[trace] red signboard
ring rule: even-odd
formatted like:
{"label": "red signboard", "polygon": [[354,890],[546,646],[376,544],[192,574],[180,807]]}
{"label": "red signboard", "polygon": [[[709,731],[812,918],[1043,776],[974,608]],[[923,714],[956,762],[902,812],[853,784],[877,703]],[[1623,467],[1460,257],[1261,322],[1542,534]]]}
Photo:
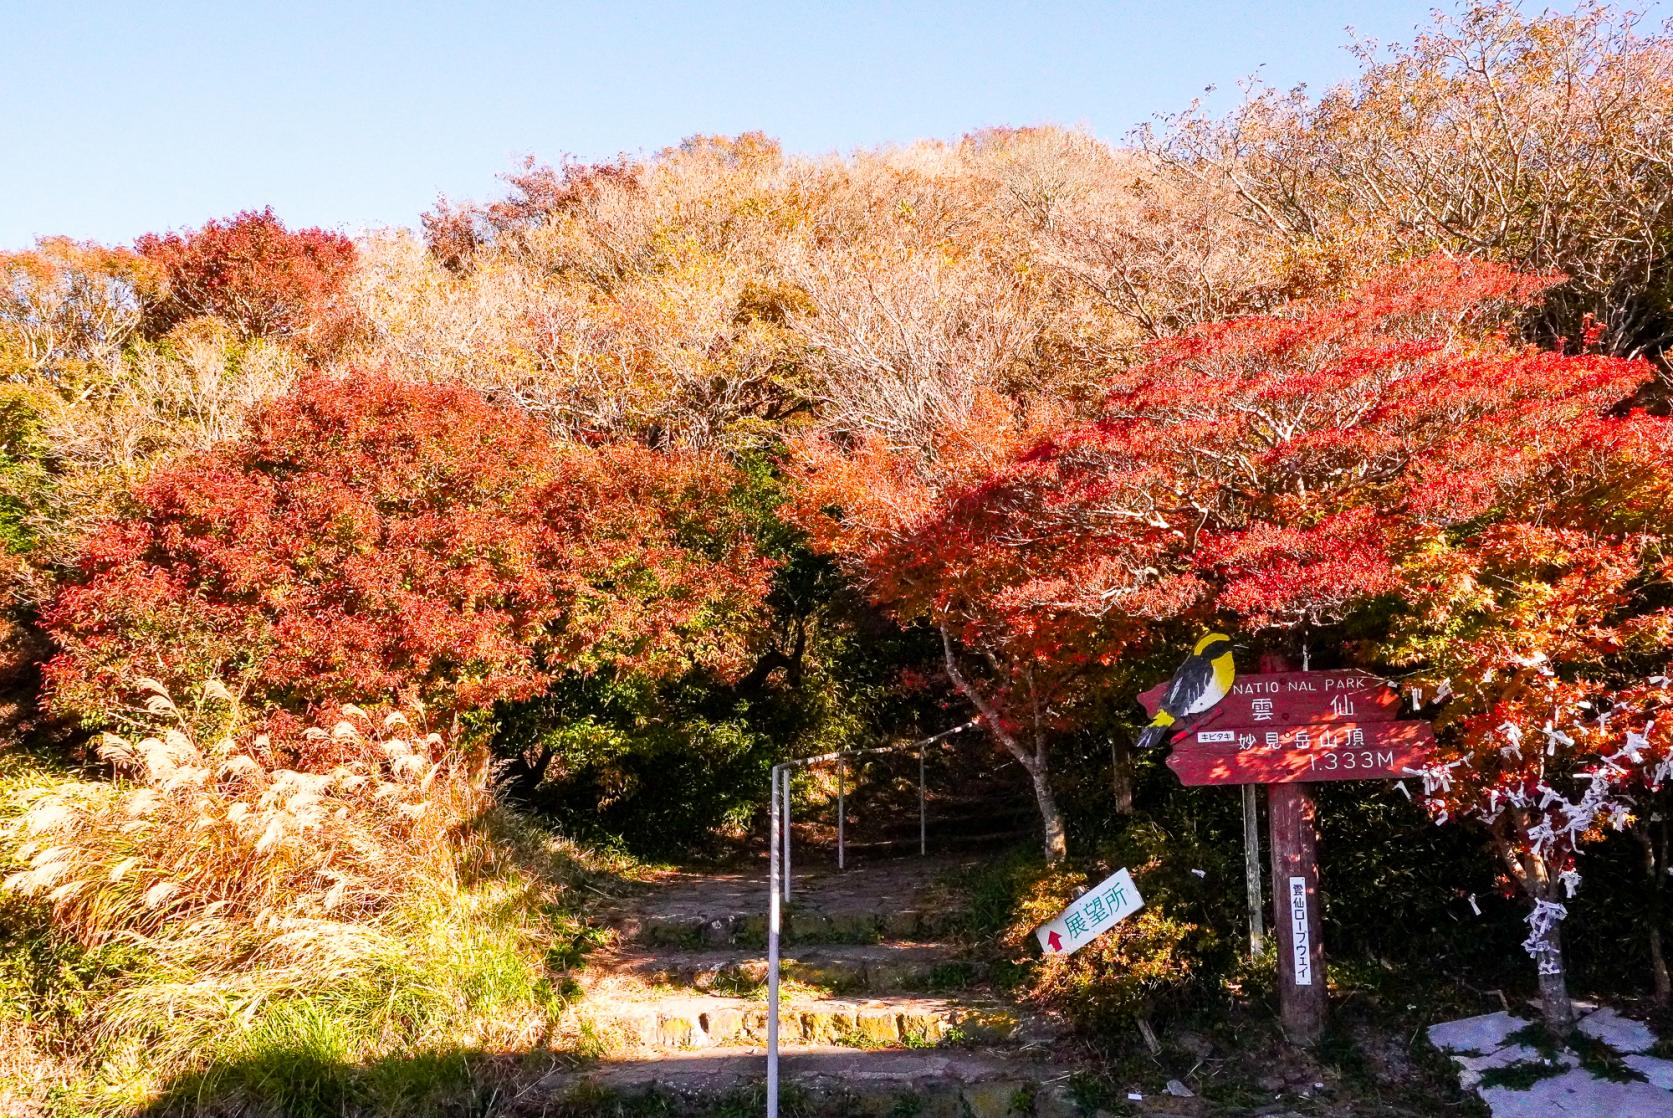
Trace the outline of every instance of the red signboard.
{"label": "red signboard", "polygon": [[1424,764],[1435,737],[1428,722],[1408,721],[1340,722],[1303,726],[1193,726],[1175,742],[1167,763],[1185,785],[1296,783],[1333,780],[1398,779]]}
{"label": "red signboard", "polygon": [[[1391,721],[1399,715],[1400,699],[1396,691],[1378,677],[1356,669],[1327,671],[1240,675],[1235,679],[1231,692],[1210,710],[1183,722],[1188,729],[1211,729],[1224,726],[1273,728],[1326,723]],[[1138,696],[1147,713],[1153,715],[1168,686],[1164,683]]]}
{"label": "red signboard", "polygon": [[[1179,719],[1167,763],[1184,785],[1267,784],[1279,971],[1278,995],[1285,1034],[1299,1044],[1314,1044],[1322,1033],[1326,999],[1318,901],[1316,805],[1310,782],[1333,780],[1397,779],[1426,764],[1435,737],[1428,722],[1398,719],[1400,702],[1397,692],[1382,679],[1360,670],[1281,672],[1237,676],[1229,694],[1203,714]],[[1259,937],[1260,889],[1256,838],[1249,837],[1252,950]],[[1138,697],[1153,717],[1169,685],[1160,685]],[[1244,794],[1246,837],[1254,833],[1254,799]],[[1281,654],[1262,657],[1268,667],[1289,667]]]}

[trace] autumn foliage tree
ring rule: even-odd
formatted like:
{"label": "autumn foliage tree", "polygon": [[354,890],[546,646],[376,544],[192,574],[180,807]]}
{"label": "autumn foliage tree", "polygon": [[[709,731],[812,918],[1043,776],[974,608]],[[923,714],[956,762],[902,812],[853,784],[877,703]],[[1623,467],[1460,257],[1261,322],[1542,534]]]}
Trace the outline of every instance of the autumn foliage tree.
{"label": "autumn foliage tree", "polygon": [[624,157],[612,162],[587,164],[570,161],[557,167],[537,162],[531,155],[516,170],[502,176],[510,189],[506,198],[484,205],[455,203],[444,197],[438,199],[434,209],[421,215],[420,223],[427,249],[446,268],[457,273],[468,270],[477,254],[494,246],[515,250],[519,238],[538,230],[544,223],[570,215],[583,219],[594,216],[599,203],[613,188],[632,193],[638,189],[640,170]]}
{"label": "autumn foliage tree", "polygon": [[1620,750],[1629,708],[1642,711],[1640,680],[1608,701],[1628,704],[1609,735],[1551,734],[1585,702],[1608,704],[1597,689],[1552,693],[1554,675],[1527,672],[1562,653],[1575,671],[1634,641],[1654,661],[1665,624],[1657,609],[1628,624],[1616,614],[1660,579],[1661,552],[1645,533],[1665,519],[1665,422],[1629,407],[1653,370],[1639,361],[1525,348],[1507,341],[1501,326],[1554,282],[1493,266],[1435,257],[1382,275],[1347,300],[1300,304],[1288,313],[1210,324],[1153,345],[1146,361],[1115,377],[1095,419],[1060,429],[944,501],[962,517],[1003,521],[1014,582],[998,596],[1037,641],[1072,648],[1090,619],[1122,618],[1128,627],[1192,620],[1227,624],[1265,644],[1293,647],[1308,633],[1377,632],[1375,618],[1407,609],[1402,651],[1381,650],[1419,675],[1450,667],[1446,769],[1427,775],[1427,804],[1444,820],[1480,807],[1539,922],[1529,948],[1539,959],[1553,1027],[1565,1028],[1567,1000],[1545,928],[1567,855],[1542,842],[1541,812],[1499,813],[1492,788],[1532,790],[1543,777],[1478,763],[1469,779],[1444,775],[1482,752],[1483,734],[1506,722],[1542,747],[1526,763],[1570,774]]}
{"label": "autumn foliage tree", "polygon": [[1396,587],[1390,529],[1377,504],[1416,446],[1453,431],[1451,418],[1415,396],[1422,373],[1459,350],[1472,322],[1540,289],[1540,280],[1438,260],[1387,277],[1351,303],[1209,325],[1154,344],[1145,361],[1114,379],[1095,420],[1054,424],[1044,411],[1029,420],[993,395],[963,423],[947,423],[927,448],[903,444],[879,434],[804,444],[807,517],[816,541],[843,559],[876,599],[906,621],[929,620],[944,633],[949,678],[1034,779],[1053,858],[1063,849],[1046,767],[1047,739],[1075,722],[1075,706],[1118,661],[1149,646],[1160,627],[1228,612],[1242,615],[1245,627],[1285,630],[1339,621],[1352,607]]}
{"label": "autumn foliage tree", "polygon": [[1673,276],[1666,247],[1673,216],[1668,201],[1673,174],[1673,35],[1641,24],[1639,14],[1592,0],[1569,10],[1528,11],[1509,0],[1475,0],[1445,14],[1409,43],[1356,42],[1356,79],[1314,97],[1304,88],[1282,91],[1251,83],[1244,104],[1220,118],[1194,107],[1139,135],[1168,182],[1225,196],[1229,224],[1257,237],[1299,285],[1352,284],[1386,263],[1414,251],[1445,251],[1565,277],[1527,316],[1538,337],[1579,336],[1583,315],[1596,316],[1601,350],[1620,355],[1660,352],[1673,338],[1667,307]]}
{"label": "autumn foliage tree", "polygon": [[[1269,645],[1294,646],[1309,632],[1375,631],[1375,616],[1400,617],[1384,646],[1362,645],[1358,654],[1397,663],[1445,698],[1445,752],[1424,778],[1426,803],[1441,821],[1479,814],[1531,911],[1529,950],[1539,962],[1549,1021],[1561,1032],[1570,1018],[1553,923],[1577,846],[1605,823],[1634,824],[1628,797],[1669,781],[1653,720],[1666,694],[1665,550],[1657,534],[1667,518],[1666,422],[1630,407],[1652,371],[1647,365],[1593,354],[1532,350],[1508,341],[1502,327],[1555,281],[1440,257],[1380,276],[1347,300],[1298,305],[1286,313],[1207,325],[1152,345],[1145,361],[1112,379],[1098,416],[1031,440],[1004,411],[951,431],[930,457],[868,438],[845,450],[826,443],[811,454],[817,537],[853,564],[874,594],[906,617],[932,618],[948,636],[949,674],[1002,736],[1028,726],[1031,710],[1073,716],[1062,687],[1087,662],[1109,665],[1182,621],[1227,623]],[[953,659],[954,644],[977,653],[993,698],[985,702]],[[1519,752],[1486,746],[1493,733],[1534,743]],[[1600,726],[1579,724],[1585,711],[1614,711]],[[1027,686],[1047,679],[1060,689],[1048,695]]]}
{"label": "autumn foliage tree", "polygon": [[160,295],[146,306],[144,329],[157,337],[187,319],[212,315],[230,323],[242,336],[292,341],[312,352],[324,355],[340,346],[353,320],[346,284],[356,262],[356,248],[347,237],[317,228],[290,230],[267,208],[207,222],[201,228],[180,233],[146,234],[135,241],[135,250],[162,270],[163,286]]}
{"label": "autumn foliage tree", "polygon": [[[939,633],[946,677],[991,737],[1028,772],[1041,817],[1043,846],[1048,863],[1067,856],[1067,831],[1051,782],[1050,749],[1054,736],[1067,727],[1097,682],[1095,659],[1107,661],[1119,645],[1110,639],[1044,630],[1014,604],[1014,591],[1039,573],[1036,552],[1022,544],[1029,531],[972,498],[1045,431],[1044,416],[1029,420],[992,393],[979,395],[964,421],[944,421],[926,446],[900,445],[879,431],[844,440],[818,436],[799,443],[795,468],[801,486],[797,514],[816,546],[832,555],[874,602],[904,624],[927,624]],[[1078,616],[1086,629],[1097,628],[1098,620]]]}
{"label": "autumn foliage tree", "polygon": [[[1417,698],[1430,700],[1443,730],[1441,752],[1422,777],[1425,802],[1439,819],[1468,818],[1484,824],[1504,868],[1504,888],[1531,901],[1526,951],[1537,961],[1546,1022],[1560,1034],[1571,1024],[1561,932],[1569,901],[1580,886],[1582,847],[1611,831],[1626,831],[1642,846],[1647,872],[1642,888],[1652,986],[1664,1002],[1671,990],[1659,925],[1668,866],[1663,816],[1673,760],[1668,672],[1673,671],[1673,598],[1669,592],[1669,523],[1673,523],[1673,430],[1667,420],[1624,408],[1573,418],[1561,433],[1526,448],[1494,478],[1493,510],[1481,523],[1428,534],[1404,558],[1404,610],[1383,654],[1410,669]],[[1648,370],[1628,369],[1613,391],[1625,394]]]}
{"label": "autumn foliage tree", "polygon": [[443,717],[538,693],[555,672],[619,667],[657,673],[704,663],[723,674],[741,662],[748,617],[765,591],[766,567],[727,515],[725,475],[701,460],[639,448],[559,445],[539,423],[458,387],[420,386],[362,373],[345,379],[314,378],[254,415],[249,434],[157,471],[132,494],[132,511],[88,540],[77,571],[46,612],[46,626],[61,650],[46,669],[53,706],[97,724],[121,715],[137,678],[153,678],[182,696],[206,679],[220,679],[277,719],[334,703],[402,696]]}
{"label": "autumn foliage tree", "polygon": [[140,325],[145,300],[154,295],[158,277],[154,266],[133,251],[47,237],[29,251],[0,254],[0,373],[13,382],[38,377],[56,382],[73,381],[88,370],[103,371],[115,358]]}

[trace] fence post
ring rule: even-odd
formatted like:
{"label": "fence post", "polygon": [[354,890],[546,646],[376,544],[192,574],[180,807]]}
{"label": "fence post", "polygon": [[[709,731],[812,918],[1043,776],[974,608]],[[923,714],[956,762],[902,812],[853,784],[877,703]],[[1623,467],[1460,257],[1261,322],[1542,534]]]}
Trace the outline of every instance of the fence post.
{"label": "fence post", "polygon": [[919,797],[920,819],[920,856],[927,856],[927,819],[926,796],[926,753],[927,743],[921,743],[919,749]]}
{"label": "fence post", "polygon": [[837,762],[838,772],[837,838],[837,858],[839,870],[843,870],[845,866],[845,773],[846,763],[844,758],[839,757]]}
{"label": "fence post", "polygon": [[779,890],[780,855],[779,850],[780,829],[779,766],[773,766],[771,773],[771,819],[769,853],[769,875],[770,893],[768,939],[768,969],[767,1077],[766,1082],[767,1118],[778,1118],[779,1013],[780,993],[779,985],[781,906]]}

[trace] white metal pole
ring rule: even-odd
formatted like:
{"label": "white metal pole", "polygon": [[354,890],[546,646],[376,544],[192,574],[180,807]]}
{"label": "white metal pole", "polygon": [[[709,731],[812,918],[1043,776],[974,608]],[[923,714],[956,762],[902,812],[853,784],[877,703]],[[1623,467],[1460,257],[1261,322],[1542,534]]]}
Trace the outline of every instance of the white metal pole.
{"label": "white metal pole", "polygon": [[782,815],[782,895],[785,903],[789,903],[792,897],[791,834],[791,769],[787,764],[784,768],[781,780],[783,800]]}
{"label": "white metal pole", "polygon": [[779,982],[781,907],[779,889],[779,831],[780,825],[779,768],[775,765],[771,771],[772,780],[769,873],[770,896],[768,934],[768,976],[767,1075],[766,1082],[767,1118],[778,1118],[779,1050]]}
{"label": "white metal pole", "polygon": [[839,871],[845,869],[845,773],[846,763],[844,758],[839,758],[837,763],[838,789],[837,822],[837,858]]}
{"label": "white metal pole", "polygon": [[920,828],[920,856],[927,856],[927,819],[926,796],[926,744],[920,744],[919,786]]}

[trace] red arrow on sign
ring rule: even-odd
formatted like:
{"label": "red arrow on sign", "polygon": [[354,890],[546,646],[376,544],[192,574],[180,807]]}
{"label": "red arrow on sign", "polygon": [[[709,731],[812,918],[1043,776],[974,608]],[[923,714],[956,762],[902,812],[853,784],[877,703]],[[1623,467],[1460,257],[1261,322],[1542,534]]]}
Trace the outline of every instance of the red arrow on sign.
{"label": "red arrow on sign", "polygon": [[1062,948],[1060,935],[1055,931],[1051,931],[1048,936],[1048,942],[1053,952],[1060,952]]}

